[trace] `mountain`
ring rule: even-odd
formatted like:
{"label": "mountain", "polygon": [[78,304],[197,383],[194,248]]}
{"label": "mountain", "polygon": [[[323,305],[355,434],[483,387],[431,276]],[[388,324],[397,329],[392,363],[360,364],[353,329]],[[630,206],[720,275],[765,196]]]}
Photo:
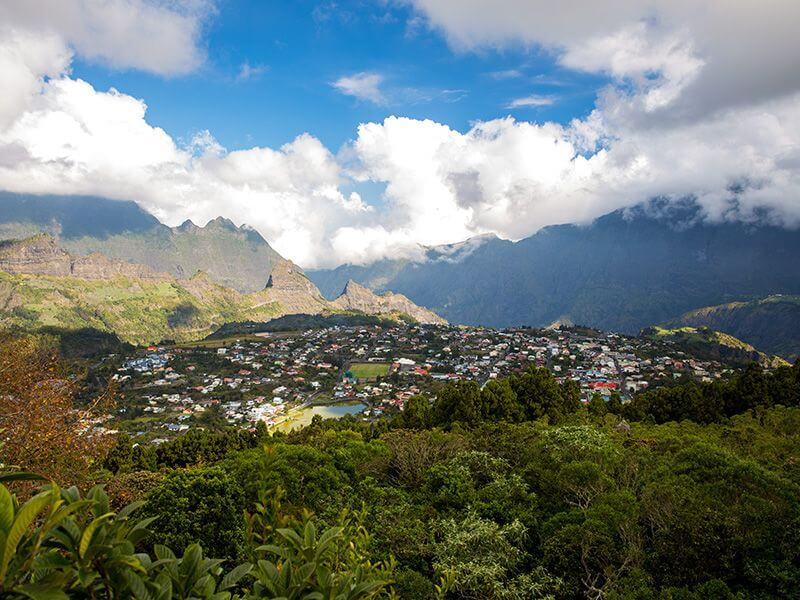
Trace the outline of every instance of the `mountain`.
{"label": "mountain", "polygon": [[215,282],[245,293],[258,291],[263,288],[272,269],[282,258],[255,230],[245,225],[238,227],[230,220],[219,217],[200,227],[189,220],[174,228],[164,225],[133,202],[115,201],[102,198],[78,196],[35,196],[0,192],[0,239],[17,239],[44,232],[56,237],[60,245],[72,254],[81,255],[100,253],[110,258],[146,265],[157,271],[169,273],[176,278],[187,279],[202,270]]}
{"label": "mountain", "polygon": [[565,225],[548,227],[516,243],[492,237],[475,239],[466,244],[425,249],[423,259],[384,260],[365,266],[346,265],[330,270],[308,272],[327,298],[351,279],[376,291],[391,289],[432,310],[452,322],[500,327],[520,325],[544,326],[557,320],[634,334],[653,323],[662,323],[698,307],[762,297],[776,293],[800,294],[800,232],[767,225],[758,226],[739,222],[710,223],[701,218],[698,207],[690,202],[678,204],[654,201],[627,210],[611,212],[587,226]]}
{"label": "mountain", "polygon": [[389,315],[375,295],[368,291],[360,309],[348,308],[346,299],[338,303],[327,301],[299,268],[283,258],[278,262],[269,277],[267,286],[256,292],[245,294],[214,282],[205,272],[199,272],[188,279],[179,279],[170,274],[156,271],[147,266],[112,259],[97,253],[86,256],[74,255],[61,248],[53,237],[46,234],[38,234],[27,239],[0,242],[0,325],[28,330],[54,329],[62,331],[89,330],[116,334],[123,341],[138,344],[152,343],[167,339],[186,341],[205,337],[227,322],[264,322],[287,314],[305,313],[309,314],[354,313],[407,318],[425,322],[427,316],[437,317],[409,303],[401,305],[410,313],[396,311]]}
{"label": "mountain", "polygon": [[700,359],[711,360],[738,366],[745,366],[753,362],[757,363],[766,368],[776,368],[787,364],[785,360],[759,351],[751,345],[729,334],[713,330],[706,327],[682,327],[670,329],[658,326],[643,329],[640,335],[663,342],[668,342],[687,354]]}
{"label": "mountain", "polygon": [[446,321],[431,311],[416,305],[403,295],[386,292],[379,295],[349,279],[340,296],[331,303],[337,308],[344,311],[354,311],[374,315],[406,315],[419,322],[439,324],[445,324]]}
{"label": "mountain", "polygon": [[702,308],[690,311],[667,323],[665,327],[706,327],[727,333],[743,340],[764,351],[782,356],[792,361],[800,357],[800,296],[773,295],[768,297],[747,302],[736,302]]}

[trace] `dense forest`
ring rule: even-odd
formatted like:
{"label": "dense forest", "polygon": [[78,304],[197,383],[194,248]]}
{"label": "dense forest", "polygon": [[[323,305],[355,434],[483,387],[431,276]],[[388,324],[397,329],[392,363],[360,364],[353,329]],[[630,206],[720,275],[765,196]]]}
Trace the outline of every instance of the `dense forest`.
{"label": "dense forest", "polygon": [[[0,597],[60,600],[64,598],[209,599],[253,598],[656,599],[794,598],[800,587],[800,363],[768,373],[753,365],[725,383],[687,384],[645,392],[628,403],[596,397],[584,407],[573,383],[559,384],[546,369],[533,369],[483,387],[469,381],[441,387],[434,402],[412,397],[399,415],[369,424],[352,418],[321,421],[289,434],[234,430],[214,433],[195,430],[159,447],[141,447],[125,436],[90,444],[66,416],[80,382],[56,366],[57,358],[42,342],[8,338],[0,341],[0,429],[3,433],[0,484]],[[103,410],[114,389],[80,411]],[[24,406],[27,424],[23,430],[18,416]]]}

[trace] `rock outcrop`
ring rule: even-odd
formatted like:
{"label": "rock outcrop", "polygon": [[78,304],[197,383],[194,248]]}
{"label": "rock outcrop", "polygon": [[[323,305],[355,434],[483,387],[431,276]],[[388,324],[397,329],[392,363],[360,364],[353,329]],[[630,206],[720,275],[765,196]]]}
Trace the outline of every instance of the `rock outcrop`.
{"label": "rock outcrop", "polygon": [[57,245],[53,237],[47,234],[40,234],[23,240],[11,240],[0,242],[0,270],[14,274],[23,274],[53,276],[70,276],[72,271],[72,257]]}
{"label": "rock outcrop", "polygon": [[390,315],[405,314],[420,323],[427,324],[447,324],[445,320],[433,312],[417,305],[403,295],[389,292],[379,295],[352,280],[349,280],[340,296],[332,302],[333,306],[341,310],[352,310],[374,315]]}
{"label": "rock outcrop", "polygon": [[[151,343],[166,339],[181,340],[200,339],[227,323],[252,321],[263,322],[286,315],[327,315],[343,311],[352,311],[394,319],[406,316],[424,323],[442,323],[441,319],[429,311],[419,308],[403,296],[391,294],[380,296],[352,283],[338,301],[328,302],[299,267],[282,258],[272,270],[267,286],[259,292],[243,294],[232,288],[218,284],[205,272],[196,272],[189,280],[158,272],[147,266],[116,260],[97,253],[86,256],[74,256],[58,246],[55,239],[48,235],[38,235],[27,239],[0,243],[0,324],[35,330],[46,324],[68,329],[89,328],[116,333],[120,338],[132,343]],[[101,287],[95,284],[98,280],[106,280]],[[215,226],[230,227],[224,221]]]}
{"label": "rock outcrop", "polygon": [[0,242],[0,270],[17,275],[31,275],[61,277],[72,276],[88,280],[111,279],[118,277],[152,280],[168,280],[172,278],[167,274],[157,272],[147,266],[111,259],[98,253],[75,257],[59,246],[54,238],[47,234],[39,234],[29,238]]}
{"label": "rock outcrop", "polygon": [[259,295],[269,302],[278,302],[283,306],[287,313],[299,313],[316,314],[328,308],[328,303],[317,288],[299,267],[289,260],[281,259],[274,267],[269,277],[265,288]]}

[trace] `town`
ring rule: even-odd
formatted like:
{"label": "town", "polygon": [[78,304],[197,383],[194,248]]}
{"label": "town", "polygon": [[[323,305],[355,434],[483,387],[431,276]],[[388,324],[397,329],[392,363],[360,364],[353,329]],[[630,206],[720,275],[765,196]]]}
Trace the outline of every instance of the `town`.
{"label": "town", "polygon": [[690,357],[667,343],[585,329],[492,329],[448,326],[401,325],[360,327],[333,327],[294,332],[266,333],[178,346],[152,346],[131,356],[107,355],[96,369],[106,372],[117,387],[116,409],[98,426],[105,431],[123,431],[143,442],[158,444],[192,428],[217,429],[227,426],[254,428],[260,421],[272,431],[286,431],[310,423],[316,414],[324,418],[351,414],[368,421],[400,410],[411,396],[420,395],[433,399],[438,386],[450,381],[473,380],[484,386],[489,380],[519,372],[532,365],[549,368],[558,380],[572,379],[579,383],[583,403],[597,393],[607,400],[617,393],[623,403],[642,390],[679,381],[707,381],[729,377],[735,370],[729,365]]}

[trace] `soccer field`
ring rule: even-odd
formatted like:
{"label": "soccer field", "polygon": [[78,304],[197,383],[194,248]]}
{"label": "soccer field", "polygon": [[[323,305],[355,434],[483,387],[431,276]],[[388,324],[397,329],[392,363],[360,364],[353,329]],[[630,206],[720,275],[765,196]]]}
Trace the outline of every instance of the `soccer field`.
{"label": "soccer field", "polygon": [[390,365],[385,363],[352,363],[349,369],[353,376],[359,379],[365,379],[387,375],[389,371]]}

